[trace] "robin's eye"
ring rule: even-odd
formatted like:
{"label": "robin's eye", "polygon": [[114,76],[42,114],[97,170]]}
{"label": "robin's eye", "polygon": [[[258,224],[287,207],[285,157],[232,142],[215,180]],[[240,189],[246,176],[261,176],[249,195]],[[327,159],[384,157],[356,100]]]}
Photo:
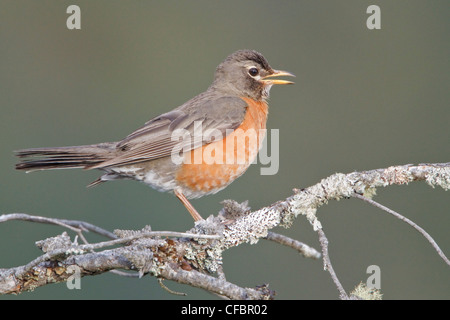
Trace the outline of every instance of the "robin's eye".
{"label": "robin's eye", "polygon": [[254,76],[258,75],[259,72],[257,68],[252,67],[252,68],[249,69],[248,72],[252,77],[256,77]]}

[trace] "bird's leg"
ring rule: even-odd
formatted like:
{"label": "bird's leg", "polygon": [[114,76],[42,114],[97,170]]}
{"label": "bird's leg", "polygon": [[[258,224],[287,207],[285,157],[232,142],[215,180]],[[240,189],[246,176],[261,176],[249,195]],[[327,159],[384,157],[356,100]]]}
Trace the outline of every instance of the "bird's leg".
{"label": "bird's leg", "polygon": [[199,221],[204,219],[200,216],[200,215],[188,200],[180,190],[175,189],[174,192],[177,197],[183,204],[189,212],[195,221]]}

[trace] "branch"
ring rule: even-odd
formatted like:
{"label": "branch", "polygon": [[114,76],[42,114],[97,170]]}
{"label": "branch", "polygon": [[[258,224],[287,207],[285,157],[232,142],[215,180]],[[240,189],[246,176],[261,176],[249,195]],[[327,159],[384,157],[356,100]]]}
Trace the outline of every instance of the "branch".
{"label": "branch", "polygon": [[331,277],[337,288],[339,292],[341,301],[342,300],[348,300],[349,298],[347,294],[342,285],[338,279],[336,274],[332,266],[331,261],[329,257],[328,250],[328,240],[325,234],[322,229],[318,229],[317,231],[319,235],[319,240],[321,244],[323,256],[324,270],[326,270],[330,273]]}
{"label": "branch", "polygon": [[13,220],[17,220],[34,222],[50,224],[58,225],[66,227],[70,229],[68,226],[84,231],[91,231],[93,232],[111,239],[116,239],[117,237],[115,234],[108,231],[99,227],[83,221],[71,220],[50,218],[38,216],[35,216],[23,213],[13,213],[11,214],[5,214],[0,216],[0,223]]}
{"label": "branch", "polygon": [[309,258],[318,259],[322,256],[320,254],[318,251],[311,247],[297,240],[287,237],[286,236],[269,231],[266,238],[267,239],[275,242],[292,248],[296,250],[305,257]]}
{"label": "branch", "polygon": [[365,197],[355,193],[353,197],[360,199],[371,204],[380,209],[389,213],[395,217],[410,225],[426,238],[441,257],[450,267],[450,261],[443,252],[434,240],[425,230],[409,219],[391,209],[388,208],[371,199]]}
{"label": "branch", "polygon": [[[93,275],[113,270],[136,270],[140,276],[149,274],[159,278],[175,281],[204,289],[230,299],[271,299],[274,293],[265,285],[254,288],[244,288],[226,281],[222,268],[222,254],[226,250],[244,243],[256,244],[261,238],[272,240],[284,245],[288,245],[300,251],[303,255],[316,258],[320,256],[318,252],[296,240],[275,234],[268,231],[277,226],[290,227],[298,216],[305,216],[320,236],[325,266],[328,271],[333,270],[328,254],[327,241],[322,230],[322,226],[316,215],[318,208],[332,200],[338,200],[360,194],[368,198],[374,196],[376,188],[389,186],[395,184],[400,185],[415,181],[425,181],[432,186],[439,186],[446,190],[450,189],[450,163],[395,166],[381,169],[345,174],[337,173],[308,188],[294,190],[294,194],[286,199],[252,212],[246,203],[239,204],[230,200],[224,201],[224,207],[218,215],[196,222],[194,228],[184,233],[164,232],[156,232],[147,227],[140,231],[117,230],[113,233],[85,222],[45,218],[21,214],[0,215],[0,223],[15,219],[59,225],[77,232],[93,231],[113,240],[92,244],[79,245],[65,233],[36,243],[45,253],[24,266],[8,269],[0,269],[0,294],[21,292],[54,282],[69,281],[74,270],[79,270],[79,277]],[[340,284],[334,271],[332,275],[342,299],[349,297]],[[119,247],[111,249],[104,249],[114,245]]]}

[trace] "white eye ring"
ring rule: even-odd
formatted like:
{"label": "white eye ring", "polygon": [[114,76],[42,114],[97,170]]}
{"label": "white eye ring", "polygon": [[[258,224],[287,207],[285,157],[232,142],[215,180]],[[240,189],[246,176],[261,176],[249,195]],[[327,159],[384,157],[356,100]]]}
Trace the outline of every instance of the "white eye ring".
{"label": "white eye ring", "polygon": [[260,78],[259,73],[259,72],[258,68],[254,66],[251,66],[247,68],[248,70],[248,74],[252,77],[258,79]]}

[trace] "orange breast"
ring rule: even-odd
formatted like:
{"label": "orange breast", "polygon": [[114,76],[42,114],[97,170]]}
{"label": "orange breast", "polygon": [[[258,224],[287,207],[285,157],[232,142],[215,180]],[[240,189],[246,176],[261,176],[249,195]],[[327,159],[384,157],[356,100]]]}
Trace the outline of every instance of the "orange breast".
{"label": "orange breast", "polygon": [[[238,177],[243,174],[256,157],[265,135],[266,123],[268,111],[268,105],[264,102],[256,102],[247,98],[241,98],[249,104],[242,124],[233,132],[220,141],[216,141],[193,150],[184,155],[184,162],[177,171],[175,178],[178,184],[195,192],[208,193],[214,193],[225,187]],[[191,197],[196,197],[201,196],[193,194]]]}

